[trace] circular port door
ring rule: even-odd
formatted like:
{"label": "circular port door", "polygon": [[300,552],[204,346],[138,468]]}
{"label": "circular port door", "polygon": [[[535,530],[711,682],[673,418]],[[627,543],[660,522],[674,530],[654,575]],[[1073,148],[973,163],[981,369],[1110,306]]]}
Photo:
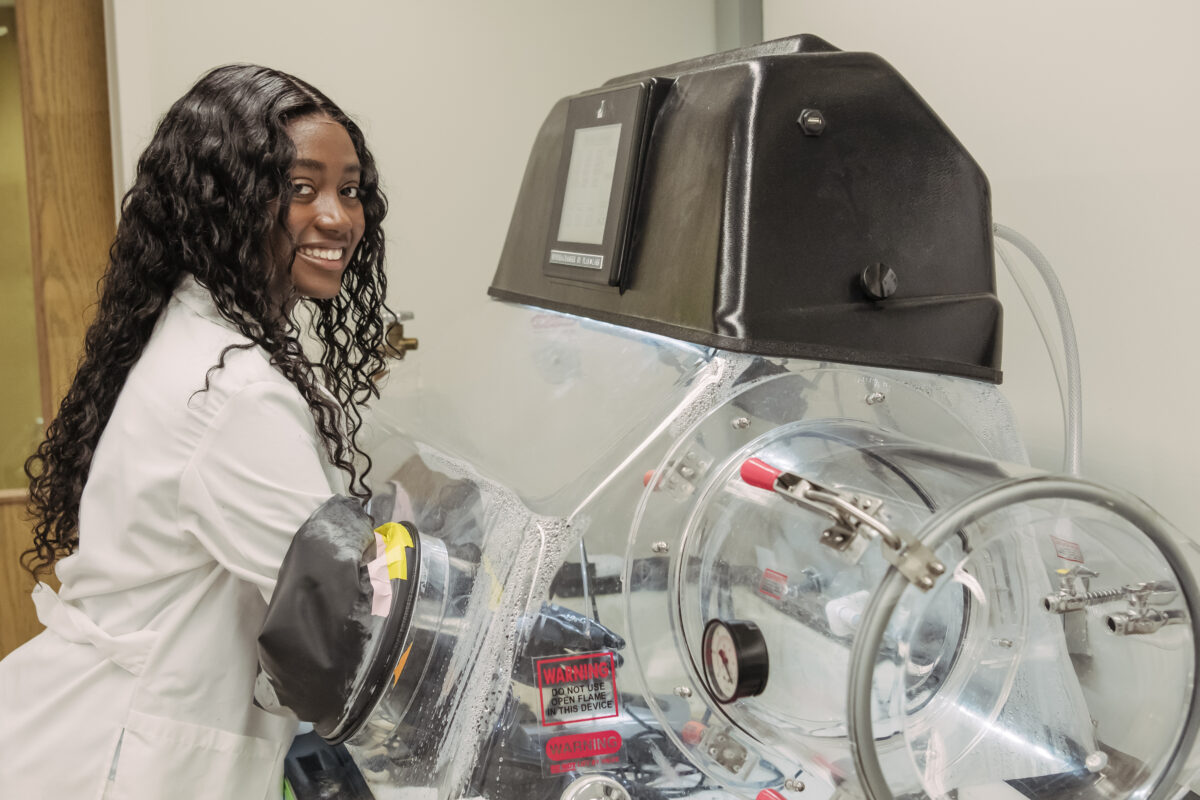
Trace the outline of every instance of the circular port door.
{"label": "circular port door", "polygon": [[[965,535],[970,546],[931,592],[921,593],[895,571],[889,571],[863,611],[851,658],[849,716],[855,768],[869,797],[880,800],[911,791],[913,783],[929,796],[986,797],[1158,798],[1170,796],[1196,733],[1196,592],[1185,547],[1158,516],[1136,498],[1080,480],[1037,475],[992,486],[933,517],[921,534],[924,543],[942,553],[942,544]],[[964,587],[971,596],[960,657],[940,687],[919,707],[897,707],[884,714],[877,705],[880,684],[903,696],[921,672],[911,656],[931,618],[945,613],[940,594],[960,595]],[[901,768],[879,754],[895,748],[909,756]],[[886,643],[894,636],[898,646],[891,652]]]}

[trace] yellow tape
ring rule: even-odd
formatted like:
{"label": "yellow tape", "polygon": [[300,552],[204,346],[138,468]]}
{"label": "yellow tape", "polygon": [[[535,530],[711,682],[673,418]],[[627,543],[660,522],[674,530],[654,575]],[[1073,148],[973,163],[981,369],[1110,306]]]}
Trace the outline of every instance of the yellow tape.
{"label": "yellow tape", "polygon": [[389,579],[407,580],[407,557],[405,548],[415,548],[410,532],[403,525],[393,522],[388,522],[374,530],[384,539]]}

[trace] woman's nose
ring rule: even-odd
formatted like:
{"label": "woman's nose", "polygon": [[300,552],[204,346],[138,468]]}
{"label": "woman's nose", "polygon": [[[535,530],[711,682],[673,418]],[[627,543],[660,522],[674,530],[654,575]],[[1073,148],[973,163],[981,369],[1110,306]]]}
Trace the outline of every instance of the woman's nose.
{"label": "woman's nose", "polygon": [[335,193],[322,197],[318,202],[318,213],[315,221],[319,228],[331,231],[342,232],[349,231],[351,224],[351,218],[342,204],[340,195]]}

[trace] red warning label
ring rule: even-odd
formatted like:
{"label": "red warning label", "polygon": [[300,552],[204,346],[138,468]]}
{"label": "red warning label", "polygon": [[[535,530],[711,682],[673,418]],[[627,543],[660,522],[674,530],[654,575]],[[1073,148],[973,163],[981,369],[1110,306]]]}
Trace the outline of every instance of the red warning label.
{"label": "red warning label", "polygon": [[622,763],[622,738],[618,732],[613,730],[605,730],[586,733],[558,736],[547,739],[544,747],[546,759],[543,763],[544,774],[549,775],[562,774],[585,768],[606,767]]}
{"label": "red warning label", "polygon": [[577,760],[617,754],[622,746],[622,738],[617,731],[608,730],[598,732],[558,736],[547,739],[545,747],[547,757],[554,761]]}
{"label": "red warning label", "polygon": [[787,575],[772,569],[766,568],[763,573],[759,585],[759,592],[764,595],[771,597],[777,600],[782,600],[787,588]]}
{"label": "red warning label", "polygon": [[603,652],[537,659],[536,668],[540,699],[542,725],[546,726],[609,718],[618,716],[614,658],[612,652]]}
{"label": "red warning label", "polygon": [[1081,548],[1077,543],[1066,540],[1050,535],[1050,539],[1059,558],[1069,561],[1080,563],[1084,563],[1084,559]]}

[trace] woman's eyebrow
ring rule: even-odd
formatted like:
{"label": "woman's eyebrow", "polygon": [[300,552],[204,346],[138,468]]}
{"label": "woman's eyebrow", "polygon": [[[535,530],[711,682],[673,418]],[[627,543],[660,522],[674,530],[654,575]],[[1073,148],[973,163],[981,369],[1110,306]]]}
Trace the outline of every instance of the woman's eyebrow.
{"label": "woman's eyebrow", "polygon": [[[325,163],[317,160],[303,158],[296,160],[293,164],[293,168],[306,168],[320,171],[324,171],[326,167]],[[361,174],[361,166],[356,162],[347,165],[343,170],[344,174]]]}

